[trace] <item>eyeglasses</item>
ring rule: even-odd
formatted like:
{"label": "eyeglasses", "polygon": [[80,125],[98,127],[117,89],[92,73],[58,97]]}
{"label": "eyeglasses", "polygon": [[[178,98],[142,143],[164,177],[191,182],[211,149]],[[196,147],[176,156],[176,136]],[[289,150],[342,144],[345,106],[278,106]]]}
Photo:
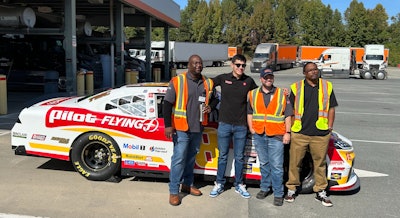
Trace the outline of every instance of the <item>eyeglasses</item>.
{"label": "eyeglasses", "polygon": [[305,72],[307,73],[315,71],[318,71],[318,68],[314,68],[316,69],[310,69]]}
{"label": "eyeglasses", "polygon": [[244,69],[246,66],[246,64],[233,64],[237,66],[236,67],[240,68],[241,65]]}

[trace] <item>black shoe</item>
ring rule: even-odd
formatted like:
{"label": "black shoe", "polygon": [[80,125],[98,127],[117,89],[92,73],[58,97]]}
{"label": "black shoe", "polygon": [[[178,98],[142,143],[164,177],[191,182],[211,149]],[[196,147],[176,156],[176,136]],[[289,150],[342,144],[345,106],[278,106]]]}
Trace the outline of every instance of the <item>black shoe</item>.
{"label": "black shoe", "polygon": [[278,206],[282,206],[283,204],[283,198],[281,197],[274,197],[274,200],[273,205]]}
{"label": "black shoe", "polygon": [[269,192],[270,191],[265,191],[261,190],[257,193],[256,198],[259,199],[264,199],[268,196]]}
{"label": "black shoe", "polygon": [[290,203],[294,202],[295,198],[295,191],[291,190],[288,190],[288,191],[284,199],[285,201]]}
{"label": "black shoe", "polygon": [[316,194],[315,200],[320,201],[324,206],[329,207],[333,206],[333,204],[327,195],[325,190],[321,191],[317,193]]}

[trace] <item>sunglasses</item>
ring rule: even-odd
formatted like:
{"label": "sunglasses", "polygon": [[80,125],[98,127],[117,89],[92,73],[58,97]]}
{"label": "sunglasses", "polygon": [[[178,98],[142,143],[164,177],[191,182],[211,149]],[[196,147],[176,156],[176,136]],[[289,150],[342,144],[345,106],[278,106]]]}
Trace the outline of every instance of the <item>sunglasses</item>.
{"label": "sunglasses", "polygon": [[246,64],[233,64],[237,66],[236,67],[240,68],[241,65],[244,69],[246,66]]}

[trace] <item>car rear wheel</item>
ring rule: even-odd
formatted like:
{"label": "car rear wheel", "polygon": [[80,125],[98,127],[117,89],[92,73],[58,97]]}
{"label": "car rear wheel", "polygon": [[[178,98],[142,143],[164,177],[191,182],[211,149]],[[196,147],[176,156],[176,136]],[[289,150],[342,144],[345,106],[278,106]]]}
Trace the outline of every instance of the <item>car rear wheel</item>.
{"label": "car rear wheel", "polygon": [[117,144],[112,138],[107,135],[103,133],[95,132],[89,132],[91,133],[86,133],[79,137],[74,143],[71,152],[71,160],[74,167],[81,175],[90,180],[99,181],[104,181],[109,179],[115,175],[119,171],[120,167],[121,159],[121,153]]}
{"label": "car rear wheel", "polygon": [[314,171],[313,163],[311,155],[308,151],[303,159],[302,165],[300,173],[301,188],[299,192],[300,193],[304,194],[313,192],[313,187],[315,183],[314,175],[313,171]]}

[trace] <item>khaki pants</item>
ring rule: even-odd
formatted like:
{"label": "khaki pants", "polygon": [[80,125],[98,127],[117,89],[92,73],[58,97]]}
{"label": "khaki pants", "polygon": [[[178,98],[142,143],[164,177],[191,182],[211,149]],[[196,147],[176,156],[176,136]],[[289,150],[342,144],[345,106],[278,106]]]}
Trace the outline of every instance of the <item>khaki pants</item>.
{"label": "khaki pants", "polygon": [[308,148],[313,159],[314,171],[315,184],[313,188],[314,192],[318,192],[326,189],[328,185],[326,175],[326,157],[329,140],[331,134],[324,136],[309,136],[297,133],[292,132],[290,148],[289,155],[289,171],[288,180],[285,186],[290,190],[294,190],[295,192],[297,186],[300,186],[301,182],[300,181],[299,170],[303,159]]}

